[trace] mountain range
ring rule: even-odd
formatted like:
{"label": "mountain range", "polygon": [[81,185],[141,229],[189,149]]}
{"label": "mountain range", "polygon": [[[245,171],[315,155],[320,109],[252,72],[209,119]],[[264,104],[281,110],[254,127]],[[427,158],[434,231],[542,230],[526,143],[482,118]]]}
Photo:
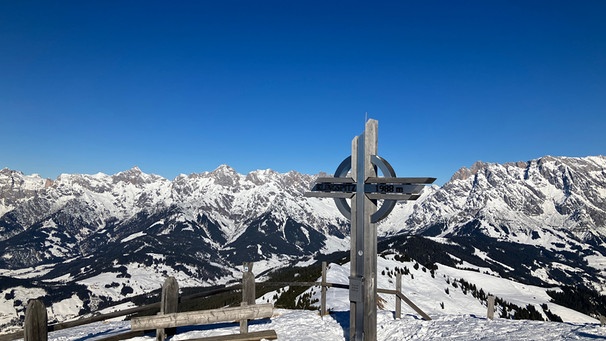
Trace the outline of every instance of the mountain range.
{"label": "mountain range", "polygon": [[[157,289],[167,275],[174,275],[186,286],[223,284],[238,278],[241,262],[256,261],[255,272],[260,273],[349,249],[349,224],[340,214],[331,199],[305,198],[316,177],[295,172],[279,173],[269,170],[261,170],[242,175],[224,164],[211,172],[177,176],[173,181],[134,168],[114,175],[64,174],[53,180],[8,169],[0,170],[0,313],[20,317],[26,296],[37,292],[52,302],[67,302],[76,294],[82,302],[94,297],[106,303]],[[460,168],[444,186],[427,186],[418,201],[398,203],[392,213],[378,225],[380,252],[392,250],[430,267],[434,264],[488,271],[493,275],[538,286],[581,286],[602,294],[606,293],[606,156],[579,157],[546,157],[533,160],[503,164],[477,162],[470,168]],[[92,310],[90,304],[73,306],[73,315]],[[52,290],[63,286],[70,290]]]}

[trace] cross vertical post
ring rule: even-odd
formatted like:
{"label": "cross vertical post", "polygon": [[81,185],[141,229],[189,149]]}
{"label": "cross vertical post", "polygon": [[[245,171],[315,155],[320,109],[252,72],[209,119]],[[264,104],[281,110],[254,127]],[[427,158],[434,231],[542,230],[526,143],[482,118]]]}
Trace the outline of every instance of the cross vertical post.
{"label": "cross vertical post", "polygon": [[[377,278],[376,274],[377,238],[375,224],[371,222],[371,215],[377,211],[376,200],[370,200],[365,194],[365,186],[357,185],[355,194],[352,199],[351,214],[351,240],[350,257],[351,261],[350,282],[355,282],[360,292],[350,296],[350,339],[355,341],[362,340],[376,340],[376,284]],[[364,133],[354,138],[352,142],[352,176],[357,184],[364,184],[368,178],[377,176],[375,168],[372,163],[370,155],[377,155],[377,131],[378,121],[370,119],[366,123]]]}
{"label": "cross vertical post", "polygon": [[[364,132],[352,140],[352,154],[339,165],[333,178],[318,178],[311,192],[305,193],[305,197],[333,198],[338,209],[351,222],[349,295],[350,303],[350,341],[376,341],[377,309],[376,301],[377,293],[377,240],[376,223],[385,218],[394,208],[398,200],[415,200],[419,197],[424,185],[433,183],[436,178],[397,178],[391,165],[385,160],[377,155],[378,135],[378,121],[370,119],[366,122]],[[377,201],[383,199],[382,206],[378,208]],[[383,173],[383,177],[378,177],[378,168]],[[349,198],[351,205],[346,202]]]}

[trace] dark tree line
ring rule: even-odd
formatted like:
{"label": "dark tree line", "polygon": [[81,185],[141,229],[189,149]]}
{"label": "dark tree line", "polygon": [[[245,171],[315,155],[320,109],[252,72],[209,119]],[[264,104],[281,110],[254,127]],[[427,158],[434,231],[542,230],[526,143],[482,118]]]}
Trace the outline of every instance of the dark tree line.
{"label": "dark tree line", "polygon": [[[495,297],[495,306],[499,308],[501,318],[520,320],[524,319],[533,320],[544,321],[544,315],[533,304],[529,304],[525,307],[521,307],[515,304],[506,301],[498,297]],[[469,294],[480,301],[487,305],[487,299],[489,295],[481,288],[478,289],[476,285],[461,278],[462,279],[454,280],[451,283],[454,288],[460,288],[464,295]],[[551,312],[546,304],[542,304],[541,308],[547,317],[549,321],[553,321],[562,322],[561,317]],[[449,292],[448,288],[445,289],[447,295]]]}
{"label": "dark tree line", "polygon": [[575,287],[567,286],[561,288],[561,291],[552,290],[548,290],[547,294],[552,298],[552,302],[595,317],[602,315],[606,315],[606,296],[600,294],[594,290],[584,287]]}

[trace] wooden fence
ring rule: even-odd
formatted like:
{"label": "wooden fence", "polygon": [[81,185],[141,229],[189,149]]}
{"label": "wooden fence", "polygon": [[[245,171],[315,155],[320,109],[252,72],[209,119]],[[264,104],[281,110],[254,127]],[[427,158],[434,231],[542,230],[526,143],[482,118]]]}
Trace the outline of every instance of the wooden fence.
{"label": "wooden fence", "polygon": [[[0,335],[0,341],[8,341],[23,338],[27,341],[46,341],[48,332],[56,331],[115,318],[144,312],[148,314],[160,314],[164,315],[176,313],[178,309],[178,302],[211,296],[237,290],[242,290],[242,306],[254,305],[256,297],[256,284],[254,275],[252,271],[253,263],[244,263],[244,269],[242,283],[191,295],[179,297],[178,293],[179,289],[177,281],[173,278],[167,278],[162,289],[161,302],[141,306],[66,322],[47,325],[46,309],[40,300],[30,300],[27,307],[24,330],[10,334]],[[320,282],[261,282],[266,286],[275,286],[279,287],[292,286],[308,287],[321,286],[320,314],[323,316],[327,314],[326,303],[326,293],[328,288],[350,289],[348,284],[332,283],[326,281],[326,273],[327,269],[326,262],[322,262],[322,276]],[[401,274],[397,273],[396,278],[396,289],[377,289],[377,293],[396,295],[395,318],[401,318],[401,302],[403,301],[407,304],[425,320],[432,319],[401,292]],[[143,335],[146,330],[136,327],[132,331],[103,339],[103,341],[119,340]],[[176,326],[163,327],[157,327],[156,335],[158,340],[164,340],[165,335],[174,335]],[[237,318],[241,323],[241,332],[247,331],[247,318]]]}
{"label": "wooden fence", "polygon": [[[47,325],[47,332],[51,332],[93,323],[126,316],[142,313],[151,314],[155,314],[159,312],[161,307],[161,302],[141,306],[103,314],[71,321],[64,322]],[[30,300],[26,309],[26,319],[24,325],[24,330],[8,334],[0,335],[0,341],[8,341],[25,338],[25,330],[27,330],[32,322],[27,322],[32,320],[28,318],[27,310],[33,310],[37,308],[29,308],[34,304],[40,310],[44,310],[46,316],[46,310],[40,300]],[[237,284],[232,286],[215,289],[203,292],[185,296],[181,296],[180,302],[212,296],[242,289],[242,284]],[[133,333],[131,337],[140,336],[144,334],[141,330]],[[113,338],[109,338],[105,341],[111,341]],[[37,301],[41,303],[32,303]],[[33,339],[36,340],[44,340],[42,339]]]}

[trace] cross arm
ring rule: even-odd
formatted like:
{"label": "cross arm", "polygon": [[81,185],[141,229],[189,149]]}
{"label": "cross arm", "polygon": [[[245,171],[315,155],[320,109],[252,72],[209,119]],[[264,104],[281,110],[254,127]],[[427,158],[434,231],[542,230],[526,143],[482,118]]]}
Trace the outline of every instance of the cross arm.
{"label": "cross arm", "polygon": [[354,179],[350,178],[340,177],[320,177],[316,179],[315,183],[355,183]]}
{"label": "cross arm", "polygon": [[353,192],[305,192],[304,197],[328,198],[341,198],[348,199],[352,198],[355,193]]}
{"label": "cross arm", "polygon": [[425,178],[423,177],[370,177],[366,179],[365,183],[379,183],[386,184],[384,183],[395,184],[431,184],[437,179],[430,177]]}

